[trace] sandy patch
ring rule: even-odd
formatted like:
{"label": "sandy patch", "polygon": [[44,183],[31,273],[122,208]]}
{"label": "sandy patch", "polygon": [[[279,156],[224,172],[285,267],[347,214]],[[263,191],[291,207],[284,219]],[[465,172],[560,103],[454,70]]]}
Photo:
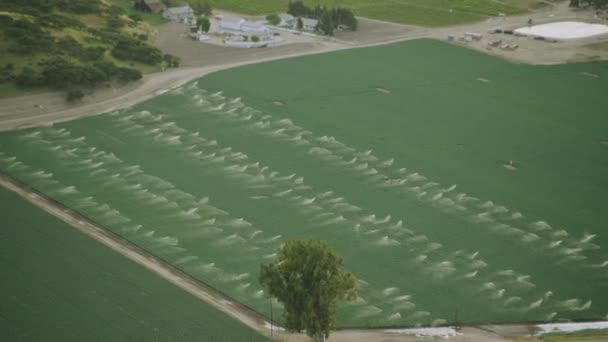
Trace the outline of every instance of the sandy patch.
{"label": "sandy patch", "polygon": [[276,106],[280,106],[279,107],[285,106],[285,103],[281,101],[275,101],[272,103]]}
{"label": "sandy patch", "polygon": [[477,82],[478,81],[485,83],[489,83],[491,81],[485,78],[483,78],[479,77],[481,78],[477,78]]}
{"label": "sandy patch", "polygon": [[377,91],[385,94],[391,94],[391,91],[384,88],[376,87],[378,88],[375,88]]}

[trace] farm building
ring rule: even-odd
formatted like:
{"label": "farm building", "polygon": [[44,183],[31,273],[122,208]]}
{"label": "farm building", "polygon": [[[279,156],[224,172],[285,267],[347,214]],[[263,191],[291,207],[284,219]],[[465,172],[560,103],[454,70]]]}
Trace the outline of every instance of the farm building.
{"label": "farm building", "polygon": [[263,21],[258,21],[254,22],[246,21],[242,19],[225,19],[220,22],[220,27],[222,31],[246,32],[251,33],[266,33],[270,30],[265,26]]}
{"label": "farm building", "polygon": [[159,0],[138,0],[136,3],[136,8],[137,8],[144,11],[155,13],[159,13],[163,12],[166,8],[166,6]]}
{"label": "farm building", "polygon": [[220,23],[220,27],[222,31],[241,31],[241,26],[244,21],[243,19],[222,19]]}
{"label": "farm building", "polygon": [[260,33],[266,33],[269,31],[267,27],[263,24],[266,22],[260,21],[253,22],[247,21],[246,21],[241,24],[241,30],[245,32]]}
{"label": "farm building", "polygon": [[289,14],[280,14],[279,17],[281,20],[279,26],[284,26],[292,28],[295,27],[297,20],[295,17]]}
{"label": "farm building", "polygon": [[315,31],[318,24],[318,20],[306,18],[302,18],[303,26],[303,30],[306,31],[312,32]]}
{"label": "farm building", "polygon": [[176,22],[189,22],[195,19],[194,12],[190,6],[182,6],[180,7],[173,7],[166,9],[163,13],[163,17],[169,20]]}

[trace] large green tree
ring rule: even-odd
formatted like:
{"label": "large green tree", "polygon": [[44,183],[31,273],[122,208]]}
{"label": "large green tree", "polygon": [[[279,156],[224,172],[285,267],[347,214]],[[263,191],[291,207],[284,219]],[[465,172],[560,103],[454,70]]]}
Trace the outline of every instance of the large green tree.
{"label": "large green tree", "polygon": [[197,20],[197,27],[201,29],[204,32],[209,32],[211,25],[209,18],[205,16],[201,17],[200,16]]}
{"label": "large green tree", "polygon": [[209,1],[203,0],[195,0],[190,3],[192,4],[191,5],[193,10],[196,15],[200,15],[211,16],[213,10],[211,5]]}
{"label": "large green tree", "polygon": [[356,278],[352,273],[343,270],[343,260],[325,241],[310,239],[312,240],[289,240],[278,251],[276,260],[272,263],[261,265],[259,281],[267,293],[276,298],[284,305],[284,319],[287,330],[298,332],[305,330],[308,336],[312,337],[317,341],[322,341],[329,336],[329,332],[335,325],[337,301],[342,300],[353,300],[357,297]]}

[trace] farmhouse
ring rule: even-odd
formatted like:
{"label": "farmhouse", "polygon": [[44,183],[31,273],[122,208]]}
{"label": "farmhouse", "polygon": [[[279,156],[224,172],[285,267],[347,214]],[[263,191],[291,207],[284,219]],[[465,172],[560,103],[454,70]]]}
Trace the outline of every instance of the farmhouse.
{"label": "farmhouse", "polygon": [[283,26],[292,28],[295,27],[297,20],[295,17],[289,14],[280,14],[279,17],[281,21],[279,25],[279,26]]}
{"label": "farmhouse", "polygon": [[303,28],[304,31],[313,32],[315,31],[318,24],[318,20],[306,18],[302,18]]}
{"label": "farmhouse", "polygon": [[154,13],[159,13],[163,12],[166,8],[166,6],[159,0],[138,0],[136,3],[136,8],[138,8],[142,10]]}
{"label": "farmhouse", "polygon": [[163,17],[169,20],[176,22],[186,22],[193,21],[195,17],[194,12],[190,6],[183,6],[179,7],[173,7],[166,9],[163,13]]}

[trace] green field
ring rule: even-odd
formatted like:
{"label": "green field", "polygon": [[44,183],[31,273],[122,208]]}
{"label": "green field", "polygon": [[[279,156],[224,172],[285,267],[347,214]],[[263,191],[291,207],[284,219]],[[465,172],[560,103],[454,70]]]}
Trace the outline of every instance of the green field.
{"label": "green field", "polygon": [[[608,194],[608,121],[604,109],[608,104],[608,63],[596,63],[549,66],[517,65],[460,47],[429,40],[420,40],[380,47],[351,50],[253,65],[220,72],[128,109],[68,123],[0,134],[0,168],[46,193],[205,282],[267,315],[269,303],[256,280],[260,263],[270,260],[280,244],[288,238],[317,237],[326,240],[344,257],[346,266],[360,278],[360,299],[339,308],[339,326],[397,326],[431,324],[603,318],[608,312],[607,212]],[[512,160],[517,171],[502,166]]]}
{"label": "green field", "polygon": [[[352,9],[357,16],[361,16],[400,23],[428,26],[439,26],[464,23],[482,20],[491,16],[497,16],[500,12],[508,15],[522,13],[534,6],[538,6],[541,1],[531,0],[508,0],[504,1],[484,0],[381,0],[377,1],[361,0],[305,0],[306,6],[322,5],[332,7],[342,6]],[[232,0],[213,0],[212,3],[214,7],[252,15],[266,15],[270,13],[286,12],[288,0],[260,0],[254,1]]]}
{"label": "green field", "polygon": [[0,232],[0,264],[4,273],[0,288],[2,299],[0,306],[0,335],[4,341],[231,341],[261,341],[265,339],[240,323],[148,271],[23,200],[13,193],[0,188],[0,214],[2,218],[2,228]]}

